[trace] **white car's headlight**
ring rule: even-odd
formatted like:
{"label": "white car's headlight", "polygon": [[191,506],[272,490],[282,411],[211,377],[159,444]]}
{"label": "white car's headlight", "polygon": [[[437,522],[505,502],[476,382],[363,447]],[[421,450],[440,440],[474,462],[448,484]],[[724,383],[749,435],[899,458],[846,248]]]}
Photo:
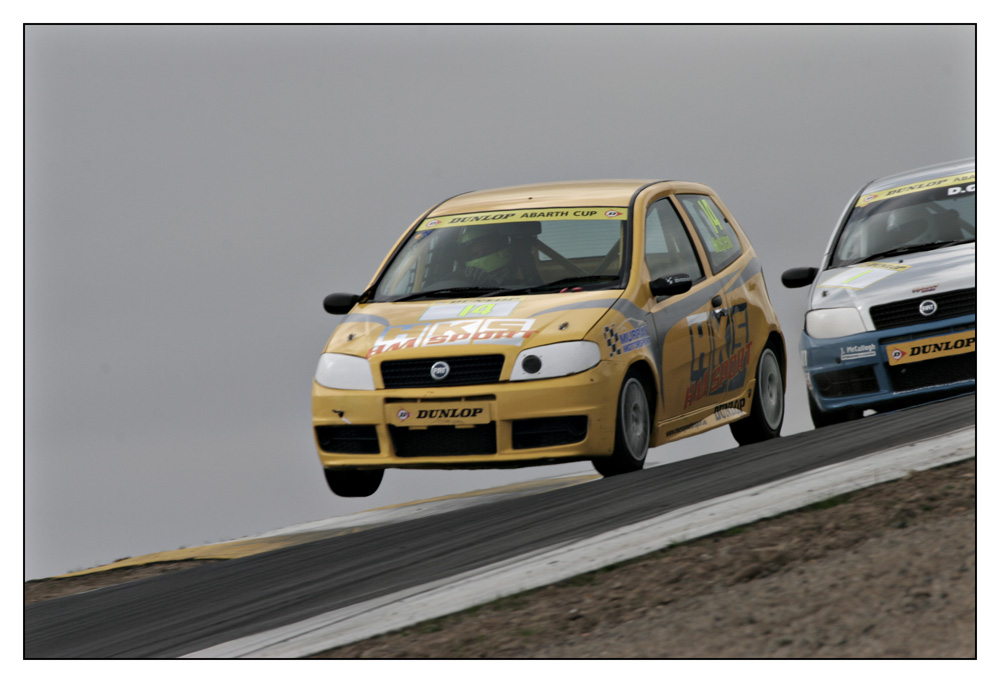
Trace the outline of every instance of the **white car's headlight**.
{"label": "white car's headlight", "polygon": [[807,312],[805,322],[806,333],[811,337],[821,339],[848,336],[866,332],[860,313],[854,308],[813,309]]}
{"label": "white car's headlight", "polygon": [[517,381],[544,379],[564,376],[582,372],[597,365],[601,360],[599,344],[588,341],[574,341],[558,343],[536,347],[522,351],[516,359],[510,380]]}
{"label": "white car's headlight", "polygon": [[370,366],[367,359],[355,356],[333,353],[323,353],[320,358],[315,375],[315,381],[324,387],[336,389],[361,390],[375,390],[374,382]]}

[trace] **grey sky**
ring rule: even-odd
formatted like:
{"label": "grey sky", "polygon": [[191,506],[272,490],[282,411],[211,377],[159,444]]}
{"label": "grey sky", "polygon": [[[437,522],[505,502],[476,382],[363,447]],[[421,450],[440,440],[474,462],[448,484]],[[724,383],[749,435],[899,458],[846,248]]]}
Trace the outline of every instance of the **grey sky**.
{"label": "grey sky", "polygon": [[[797,352],[805,292],[780,287],[780,273],[788,267],[817,264],[834,223],[852,193],[875,176],[975,154],[975,32],[971,26],[721,27],[409,27],[30,26],[26,29],[25,430],[26,576],[32,578],[88,567],[122,557],[216,541],[407,500],[574,471],[589,472],[587,464],[512,471],[389,471],[379,493],[366,500],[339,500],[327,491],[312,444],[309,393],[318,354],[338,319],[322,312],[326,293],[362,290],[401,231],[427,207],[459,192],[530,182],[614,177],[690,179],[715,187],[758,249],[791,355],[785,434],[810,428]],[[706,452],[736,445],[726,429],[657,450],[658,454]]]}

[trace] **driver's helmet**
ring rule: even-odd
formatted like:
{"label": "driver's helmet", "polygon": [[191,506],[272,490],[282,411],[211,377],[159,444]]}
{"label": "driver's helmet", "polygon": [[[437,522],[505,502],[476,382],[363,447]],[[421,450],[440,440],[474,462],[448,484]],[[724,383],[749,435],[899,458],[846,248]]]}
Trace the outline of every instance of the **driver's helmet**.
{"label": "driver's helmet", "polygon": [[892,210],[889,215],[887,221],[887,228],[891,230],[901,228],[912,222],[928,218],[930,214],[926,208],[920,205],[908,205]]}
{"label": "driver's helmet", "polygon": [[508,247],[508,238],[499,232],[495,227],[475,226],[466,229],[457,242],[462,246],[465,257],[464,266],[477,268],[487,272],[492,272],[510,263],[510,255]]}
{"label": "driver's helmet", "polygon": [[888,236],[898,245],[904,245],[926,237],[929,226],[930,214],[926,207],[919,205],[911,205],[901,207],[891,211],[887,220],[886,227]]}

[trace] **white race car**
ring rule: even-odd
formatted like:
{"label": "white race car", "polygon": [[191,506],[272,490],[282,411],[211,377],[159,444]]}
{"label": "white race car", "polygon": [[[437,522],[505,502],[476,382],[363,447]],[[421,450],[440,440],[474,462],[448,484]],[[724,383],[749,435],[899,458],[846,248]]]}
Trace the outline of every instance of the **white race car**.
{"label": "white race car", "polygon": [[976,227],[975,158],[923,168],[876,180],[865,185],[849,203],[829,243],[820,268],[794,268],[783,273],[782,283],[789,288],[811,286],[800,346],[813,422],[818,427],[861,417],[864,410],[885,411],[975,389],[976,290],[975,285]]}

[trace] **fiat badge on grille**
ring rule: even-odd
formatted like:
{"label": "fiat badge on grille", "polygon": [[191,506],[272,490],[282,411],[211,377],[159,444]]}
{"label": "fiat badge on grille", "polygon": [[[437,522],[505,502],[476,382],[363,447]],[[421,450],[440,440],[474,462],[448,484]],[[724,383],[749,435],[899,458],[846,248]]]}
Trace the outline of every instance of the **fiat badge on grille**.
{"label": "fiat badge on grille", "polygon": [[936,312],[938,307],[935,301],[929,299],[921,302],[919,307],[919,311],[923,316],[928,317],[932,315]]}
{"label": "fiat badge on grille", "polygon": [[443,361],[438,361],[431,366],[430,373],[433,380],[441,380],[447,377],[450,371],[450,367],[448,363]]}

